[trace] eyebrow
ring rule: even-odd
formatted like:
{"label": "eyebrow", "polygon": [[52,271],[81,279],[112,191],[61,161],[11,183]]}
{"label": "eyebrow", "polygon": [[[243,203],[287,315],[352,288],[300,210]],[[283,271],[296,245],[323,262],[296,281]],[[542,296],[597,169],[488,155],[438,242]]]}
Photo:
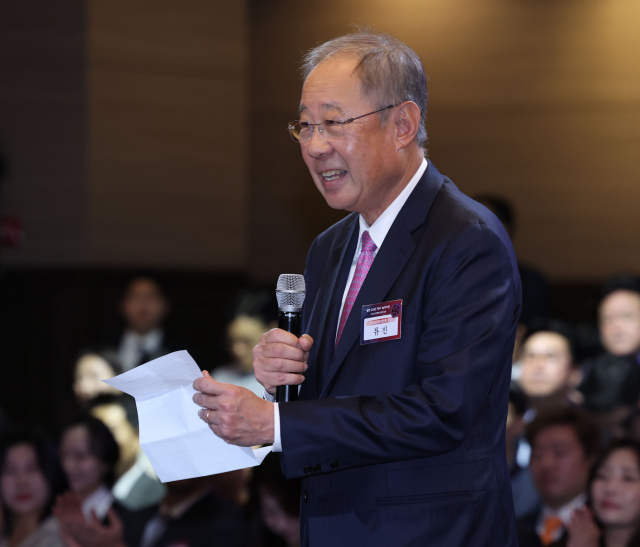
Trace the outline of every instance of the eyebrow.
{"label": "eyebrow", "polygon": [[[345,113],[341,106],[337,103],[333,103],[329,102],[331,103],[324,103],[322,106],[323,110],[335,110],[341,114]],[[306,106],[303,104],[301,104],[298,110],[298,115],[300,116],[304,111],[308,110]]]}

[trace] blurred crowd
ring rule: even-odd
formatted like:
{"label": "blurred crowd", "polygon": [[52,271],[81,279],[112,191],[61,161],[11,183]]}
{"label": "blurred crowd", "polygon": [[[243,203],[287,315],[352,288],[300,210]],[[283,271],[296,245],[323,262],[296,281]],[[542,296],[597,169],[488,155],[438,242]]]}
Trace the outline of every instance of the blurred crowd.
{"label": "blurred crowd", "polygon": [[[75,361],[73,388],[78,412],[55,437],[33,425],[12,424],[0,413],[0,547],[66,547],[291,546],[299,545],[299,481],[284,481],[276,454],[271,454],[258,468],[161,484],[140,446],[135,401],[101,381],[183,347],[162,327],[172,307],[157,279],[142,275],[129,281],[117,306],[126,323],[120,337],[79,353]],[[554,320],[550,313],[549,289],[544,277],[524,264],[519,264],[523,287],[523,308],[513,354],[512,380],[506,425],[506,449],[521,546],[616,547],[640,546],[640,279],[630,275],[613,278],[604,285],[598,309],[597,333]],[[246,291],[240,295],[226,332],[231,362],[210,371],[216,380],[243,386],[262,396],[262,389],[253,376],[252,351],[263,333],[277,325],[277,309],[272,291]],[[496,213],[513,238],[514,218],[507,203],[493,196],[480,196],[476,199]]]}
{"label": "blurred crowd", "polygon": [[[74,365],[73,386],[77,412],[56,437],[34,425],[10,424],[0,410],[0,547],[195,547],[199,546],[260,547],[299,545],[299,513],[300,481],[284,481],[277,455],[270,454],[258,468],[161,484],[140,445],[135,401],[102,381],[166,354],[184,348],[164,330],[164,320],[172,307],[158,281],[147,276],[133,278],[126,287],[117,307],[125,320],[125,328],[120,337],[79,353]],[[247,291],[239,296],[234,316],[227,328],[227,339],[232,362],[210,372],[215,378],[247,387],[262,396],[262,388],[253,377],[252,352],[261,335],[277,323],[277,310],[273,292]]]}
{"label": "blurred crowd", "polygon": [[[523,289],[523,306],[513,354],[512,378],[506,427],[506,449],[521,547],[539,546],[570,547],[640,547],[640,279],[631,275],[616,276],[604,284],[598,308],[598,324],[595,332],[567,324],[550,317],[549,292],[544,278],[526,265],[519,264]],[[514,220],[509,204],[494,196],[480,196],[476,198],[498,216],[513,239],[514,235]]]}

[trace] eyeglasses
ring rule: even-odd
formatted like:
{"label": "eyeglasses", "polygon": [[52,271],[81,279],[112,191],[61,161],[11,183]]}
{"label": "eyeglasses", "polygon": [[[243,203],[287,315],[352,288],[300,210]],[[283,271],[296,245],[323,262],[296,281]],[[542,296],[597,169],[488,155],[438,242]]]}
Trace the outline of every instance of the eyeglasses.
{"label": "eyeglasses", "polygon": [[299,143],[310,140],[313,134],[314,127],[318,127],[319,132],[327,137],[334,138],[338,138],[344,136],[344,125],[351,123],[358,119],[374,114],[387,109],[392,108],[399,105],[389,105],[372,112],[355,117],[350,118],[344,121],[334,120],[327,120],[317,123],[304,122],[299,120],[289,122],[288,129],[294,142]]}

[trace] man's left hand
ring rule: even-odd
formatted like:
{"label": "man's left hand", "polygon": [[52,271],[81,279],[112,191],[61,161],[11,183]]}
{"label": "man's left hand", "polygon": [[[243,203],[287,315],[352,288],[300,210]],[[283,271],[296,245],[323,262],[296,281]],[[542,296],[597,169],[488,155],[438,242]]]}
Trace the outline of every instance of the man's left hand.
{"label": "man's left hand", "polygon": [[199,417],[206,422],[214,433],[228,443],[246,447],[274,443],[274,411],[272,403],[258,397],[250,390],[234,385],[217,382],[204,370],[203,377],[195,380],[193,387],[201,393],[196,393],[193,398],[194,402],[203,408],[199,413]]}

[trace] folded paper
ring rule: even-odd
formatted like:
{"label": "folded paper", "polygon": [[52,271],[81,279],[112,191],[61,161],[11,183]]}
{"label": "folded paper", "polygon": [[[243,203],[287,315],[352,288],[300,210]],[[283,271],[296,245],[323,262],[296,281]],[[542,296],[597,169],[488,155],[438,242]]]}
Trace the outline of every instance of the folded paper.
{"label": "folded paper", "polygon": [[194,389],[193,382],[202,376],[200,369],[188,352],[183,350],[158,358],[104,382],[135,398],[138,413],[140,444],[161,481],[166,482],[216,474],[259,465],[270,451],[271,447],[255,449],[228,444],[213,433],[205,422],[198,417],[199,406],[193,402]]}

